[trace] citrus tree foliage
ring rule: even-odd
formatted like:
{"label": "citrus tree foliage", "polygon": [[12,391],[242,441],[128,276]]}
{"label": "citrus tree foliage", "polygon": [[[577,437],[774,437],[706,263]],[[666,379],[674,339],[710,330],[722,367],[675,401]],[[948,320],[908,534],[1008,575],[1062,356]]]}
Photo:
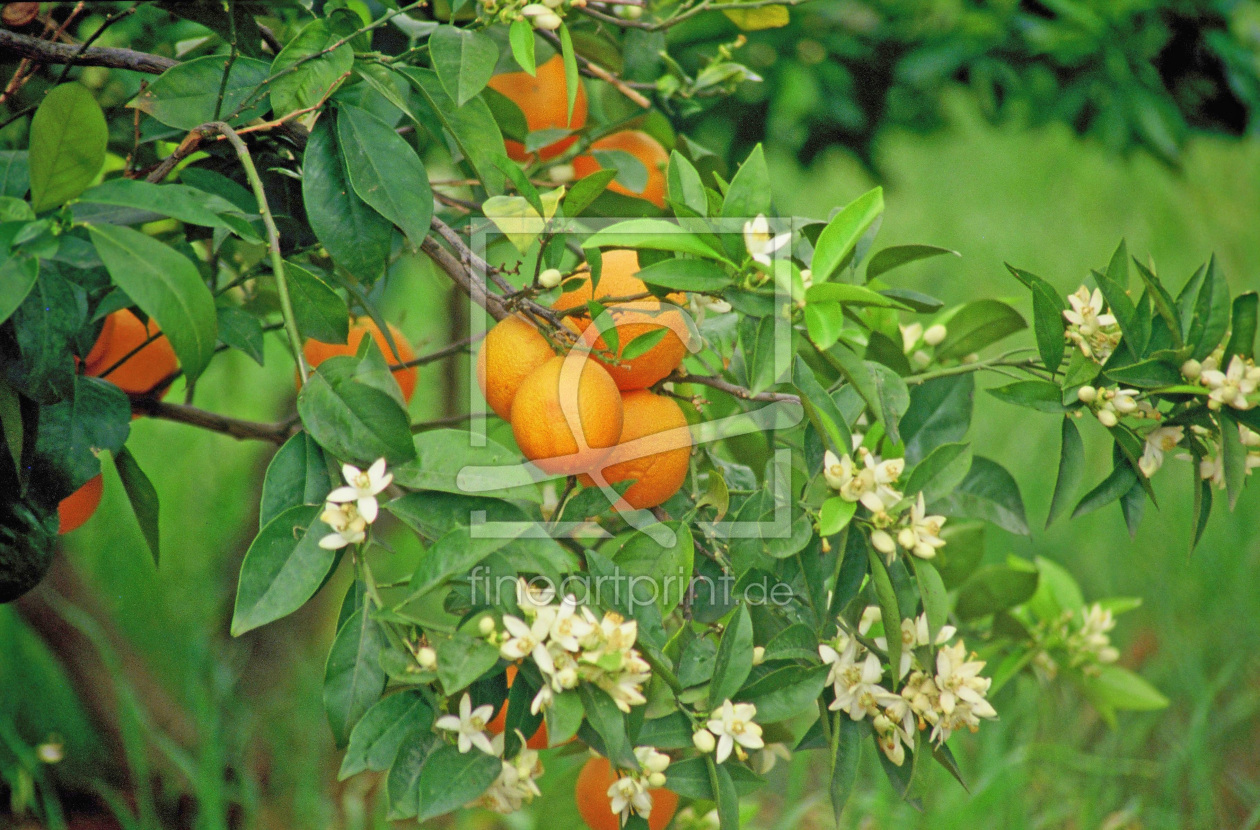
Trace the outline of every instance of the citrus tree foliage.
{"label": "citrus tree foliage", "polygon": [[[509,812],[532,798],[544,760],[526,742],[544,726],[551,747],[575,739],[609,760],[622,776],[608,796],[624,825],[643,828],[661,787],[736,827],[739,797],[757,790],[766,758],[785,748],[824,755],[837,816],[853,787],[860,752],[875,751],[898,794],[917,801],[930,763],[960,775],[949,745],[998,715],[993,695],[1020,671],[1074,682],[1104,717],[1167,704],[1157,690],[1118,665],[1107,632],[1138,600],[1086,598],[1069,572],[1047,559],[981,564],[986,528],[1035,533],[1008,464],[1031,464],[1058,480],[1048,521],[1069,519],[1116,502],[1135,528],[1161,474],[1191,475],[1196,495],[1187,535],[1199,539],[1215,500],[1234,501],[1260,454],[1255,293],[1232,297],[1214,261],[1183,280],[1161,276],[1120,248],[1068,298],[1033,273],[1009,267],[1031,298],[1032,318],[992,297],[953,306],[896,284],[904,267],[953,252],[928,245],[879,247],[883,192],[863,193],[824,219],[775,220],[761,147],[723,176],[640,92],[576,46],[599,39],[632,56],[643,31],[716,14],[706,3],[612,12],[561,5],[465,4],[436,20],[414,6],[326,3],[318,14],[246,3],[170,5],[216,33],[181,61],[168,60],[111,123],[84,85],[55,84],[30,117],[27,149],[5,151],[0,164],[0,421],[3,425],[3,575],[6,600],[32,587],[46,569],[58,526],[57,505],[97,475],[109,452],[156,558],[159,496],[126,450],[133,414],[160,417],[279,445],[261,486],[260,525],[241,568],[231,629],[236,636],[288,615],[314,597],[343,559],[355,572],[328,655],[324,701],[330,728],[346,751],[341,775],[386,772],[391,816],[424,820],[472,804]],[[346,342],[351,314],[380,320],[373,299],[394,257],[421,251],[494,320],[518,314],[553,346],[570,352],[582,343],[552,301],[600,274],[610,249],[635,249],[648,293],[689,308],[688,356],[655,390],[682,402],[693,448],[682,488],[649,512],[619,504],[630,482],[600,487],[526,465],[505,432],[411,423],[397,382],[397,346],[364,337],[357,349],[309,366],[303,341]],[[265,336],[284,338],[302,381],[292,419],[268,426],[159,400],[179,374],[195,400],[195,380],[227,349],[261,360]],[[497,71],[534,71],[558,49],[570,109],[582,83],[599,110],[566,150],[519,164],[505,156],[505,137],[532,153],[568,137],[568,130],[526,131],[522,110],[486,86]],[[134,395],[84,368],[108,315],[125,308],[161,326],[180,368],[153,388]],[[1007,376],[987,397],[1063,420],[1060,456],[994,460],[968,441],[980,372]],[[616,151],[601,156],[602,171],[575,180],[567,166],[599,137],[629,125],[651,132],[671,149],[663,171]],[[373,577],[380,520],[414,532],[426,549],[410,579],[384,585]],[[652,331],[620,344],[614,301],[584,304],[611,364],[648,353],[662,338]],[[1109,433],[1115,466],[1101,482],[1085,482],[1083,429]],[[755,2],[724,9],[737,22],[752,14],[787,15],[785,7]],[[99,176],[108,148],[118,145],[136,154],[123,170]],[[461,194],[427,168],[437,156],[459,169]],[[660,205],[635,197],[653,172],[665,181]],[[743,71],[719,48],[708,65],[728,81]],[[575,220],[605,219],[579,234]],[[660,104],[682,89],[664,83]]]}

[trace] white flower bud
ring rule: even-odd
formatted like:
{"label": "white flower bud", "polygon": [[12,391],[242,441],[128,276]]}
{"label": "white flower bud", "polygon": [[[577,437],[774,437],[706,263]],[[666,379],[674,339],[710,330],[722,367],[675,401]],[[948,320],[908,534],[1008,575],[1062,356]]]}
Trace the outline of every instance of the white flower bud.
{"label": "white flower bud", "polygon": [[706,729],[701,729],[693,734],[693,743],[698,751],[706,754],[714,751],[716,747],[716,740],[713,734]]}
{"label": "white flower bud", "polygon": [[803,287],[807,290],[813,286],[812,273],[811,269],[802,269],[800,274]]}
{"label": "white flower bud", "polygon": [[753,650],[753,666],[760,665],[765,661],[765,648],[761,646],[755,646]]}
{"label": "white flower bud", "polygon": [[550,8],[541,3],[531,3],[526,5],[521,9],[521,13],[528,18],[532,18],[542,14],[546,14],[551,13]]}
{"label": "white flower bud", "polygon": [[1132,397],[1123,395],[1117,395],[1113,401],[1113,405],[1117,412],[1121,414],[1127,414],[1136,411],[1138,407],[1137,403]]}
{"label": "white flower bud", "polygon": [[914,367],[920,370],[927,367],[931,362],[931,356],[925,351],[921,349],[915,351],[911,357],[911,362]]}
{"label": "white flower bud", "polygon": [[558,268],[548,268],[540,273],[538,279],[540,285],[545,288],[549,289],[554,288],[560,284],[562,279],[562,275]]}
{"label": "white flower bud", "polygon": [[1116,414],[1111,410],[1101,410],[1097,413],[1097,417],[1100,423],[1109,428],[1116,426],[1118,420]]}
{"label": "white flower bud", "polygon": [[876,529],[871,534],[871,544],[880,552],[890,556],[896,549],[895,543],[891,535],[884,530]]}
{"label": "white flower bud", "polygon": [[543,4],[544,4],[551,9],[555,9],[559,7],[564,4],[565,0],[542,0]]}
{"label": "white flower bud", "polygon": [[902,547],[909,549],[914,548],[918,541],[916,532],[911,528],[907,527],[900,530],[897,538]]}
{"label": "white flower bud", "polygon": [[1182,375],[1188,379],[1193,380],[1197,380],[1200,376],[1203,368],[1201,363],[1193,358],[1183,363],[1180,370]]}
{"label": "white flower bud", "polygon": [[648,779],[649,786],[655,788],[659,788],[664,786],[666,782],[666,776],[660,772],[652,772]]}
{"label": "white flower bud", "polygon": [[931,346],[936,346],[943,342],[946,337],[948,332],[946,326],[939,324],[934,324],[927,329],[923,335],[924,342]]}
{"label": "white flower bud", "polygon": [[436,666],[437,659],[435,650],[431,647],[425,646],[419,649],[417,653],[417,661],[422,668],[427,669],[431,669]]}
{"label": "white flower bud", "polygon": [[552,12],[537,15],[532,18],[532,22],[535,28],[544,30],[553,31],[559,28],[563,22],[559,16]]}
{"label": "white flower bud", "polygon": [[494,619],[489,616],[484,616],[479,623],[479,630],[483,637],[488,636],[494,633],[496,629],[496,625]]}
{"label": "white flower bud", "polygon": [[964,364],[971,364],[976,363],[979,359],[979,355],[976,353],[973,353],[966,355],[960,359],[960,362]]}
{"label": "white flower bud", "polygon": [[1097,399],[1098,391],[1094,386],[1086,385],[1079,388],[1077,394],[1078,399],[1084,403],[1092,403]]}
{"label": "white flower bud", "polygon": [[643,10],[641,6],[635,5],[619,5],[616,9],[616,14],[623,19],[632,20],[637,20],[642,16]]}
{"label": "white flower bud", "polygon": [[558,184],[565,184],[572,181],[576,178],[576,171],[572,164],[563,163],[554,165],[548,169],[548,176],[551,181]]}

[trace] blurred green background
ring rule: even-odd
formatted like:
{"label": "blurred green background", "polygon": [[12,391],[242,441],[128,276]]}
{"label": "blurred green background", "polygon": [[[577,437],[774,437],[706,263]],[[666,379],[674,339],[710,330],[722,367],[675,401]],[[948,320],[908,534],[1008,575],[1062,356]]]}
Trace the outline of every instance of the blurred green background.
{"label": "blurred green background", "polygon": [[[1145,600],[1114,632],[1126,665],[1139,670],[1173,701],[1166,711],[1122,715],[1114,732],[1072,691],[1023,677],[996,697],[1001,721],[951,742],[972,790],[968,794],[935,768],[922,814],[897,801],[867,751],[861,783],[844,815],[852,828],[1250,828],[1260,826],[1260,537],[1260,492],[1247,489],[1231,516],[1220,505],[1197,552],[1189,556],[1190,464],[1171,460],[1154,483],[1162,505],[1130,540],[1116,507],[1020,539],[990,528],[987,558],[1042,555],[1071,567],[1090,597],[1132,595]],[[227,636],[236,571],[256,526],[260,481],[272,448],[171,423],[140,420],[129,445],[161,494],[164,559],[155,571],[116,478],[107,471],[104,506],[85,527],[65,540],[63,553],[96,587],[124,633],[208,738],[193,757],[171,750],[181,785],[197,797],[188,824],[200,828],[229,827],[227,802],[241,804],[232,821],[256,827],[385,827],[378,780],[365,776],[336,784],[338,757],[320,703],[323,662],[348,569],[297,615],[235,641]],[[873,145],[869,164],[835,145],[818,153],[805,168],[791,148],[768,145],[777,206],[783,214],[820,217],[877,183],[885,187],[888,207],[880,243],[929,242],[963,254],[906,268],[898,282],[955,301],[998,295],[1027,308],[1026,294],[1005,274],[1004,261],[1037,273],[1067,293],[1107,260],[1120,238],[1176,285],[1214,252],[1235,291],[1260,286],[1260,140],[1190,139],[1176,169],[1143,152],[1122,157],[1058,124],[991,126],[973,97],[960,91],[945,95],[944,125],[928,135],[886,130]],[[0,610],[0,738],[11,747],[57,737],[66,747],[59,773],[91,790],[91,773],[104,751],[57,665],[9,608]],[[1034,528],[1045,519],[1058,449],[1058,419],[1012,408],[980,393],[972,440],[977,452],[1000,459],[1017,475]],[[291,410],[292,372],[276,339],[263,369],[231,351],[197,384],[197,405],[247,418],[272,421]],[[771,771],[771,785],[746,806],[747,827],[831,827],[822,759],[804,755]],[[449,287],[422,262],[402,260],[384,306],[422,354],[462,330],[446,310]],[[547,759],[546,799],[509,818],[473,811],[438,826],[536,828],[576,826],[570,790],[582,757],[555,750]],[[467,366],[462,362],[424,366],[412,414],[420,420],[459,411],[467,396]],[[118,703],[133,751],[142,752],[146,728],[124,692]],[[1111,467],[1103,437],[1086,428],[1093,483]],[[400,540],[395,565],[402,572],[411,552]],[[140,788],[139,801],[169,797]]]}

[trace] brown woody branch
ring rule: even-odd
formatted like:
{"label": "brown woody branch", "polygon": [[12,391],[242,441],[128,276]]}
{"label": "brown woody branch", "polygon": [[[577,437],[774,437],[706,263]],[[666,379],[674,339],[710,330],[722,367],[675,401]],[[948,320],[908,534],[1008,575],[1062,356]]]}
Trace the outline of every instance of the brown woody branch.
{"label": "brown woody branch", "polygon": [[18,55],[45,64],[65,64],[83,66],[98,66],[136,71],[151,74],[160,74],[180,63],[173,59],[123,48],[105,47],[92,47],[82,50],[78,45],[58,43],[0,29],[0,51]]}
{"label": "brown woody branch", "polygon": [[771,402],[789,402],[801,405],[801,398],[797,395],[788,393],[766,392],[754,393],[745,388],[716,376],[706,375],[696,375],[683,372],[676,372],[667,379],[675,383],[699,384],[722,391],[744,400]]}
{"label": "brown woody branch", "polygon": [[135,399],[132,404],[134,411],[154,418],[182,423],[221,433],[242,440],[262,440],[281,445],[298,430],[298,422],[294,419],[272,423],[255,422],[218,414],[190,406],[149,399]]}

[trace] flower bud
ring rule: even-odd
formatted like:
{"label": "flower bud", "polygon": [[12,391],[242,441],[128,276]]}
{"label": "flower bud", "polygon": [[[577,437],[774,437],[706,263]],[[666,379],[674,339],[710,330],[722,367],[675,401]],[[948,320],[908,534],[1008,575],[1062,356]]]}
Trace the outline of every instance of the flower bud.
{"label": "flower bud", "polygon": [[973,353],[963,356],[960,360],[961,363],[966,364],[973,364],[979,361],[979,355],[973,352]]}
{"label": "flower bud", "polygon": [[652,772],[648,778],[648,785],[654,788],[659,788],[664,786],[666,782],[666,776],[660,772]]}
{"label": "flower bud", "polygon": [[714,751],[716,747],[716,740],[713,734],[706,729],[701,729],[693,734],[693,743],[698,751],[706,754]]}
{"label": "flower bud", "polygon": [[935,324],[926,329],[923,335],[924,342],[931,346],[936,346],[943,342],[947,335],[947,327],[941,324]]}
{"label": "flower bud", "polygon": [[803,287],[807,290],[813,286],[812,273],[811,269],[803,269],[800,274]]}
{"label": "flower bud", "polygon": [[548,169],[548,176],[552,182],[559,184],[565,184],[572,181],[576,178],[576,171],[572,164],[563,163],[554,165]]}
{"label": "flower bud", "polygon": [[1079,388],[1077,392],[1077,396],[1080,401],[1084,403],[1092,403],[1097,399],[1098,391],[1094,386],[1086,385]]}
{"label": "flower bud", "polygon": [[616,7],[616,14],[623,19],[630,20],[637,20],[643,15],[643,7],[636,5],[620,5]]}
{"label": "flower bud", "polygon": [[562,24],[562,19],[552,11],[548,10],[541,12],[537,12],[530,14],[528,10],[532,7],[541,7],[543,10],[548,8],[539,4],[529,4],[523,11],[530,18],[535,29],[539,29],[553,31],[559,28]]}
{"label": "flower bud", "polygon": [[1180,370],[1182,375],[1186,378],[1192,380],[1197,380],[1200,376],[1203,368],[1201,363],[1193,358],[1183,363]]}
{"label": "flower bud", "polygon": [[909,549],[914,548],[917,543],[917,535],[913,529],[908,527],[901,529],[897,538],[902,547]]}
{"label": "flower bud", "polygon": [[920,349],[915,351],[911,357],[911,364],[917,369],[925,369],[931,362],[931,356],[924,350]]}
{"label": "flower bud", "polygon": [[422,668],[427,669],[433,669],[436,665],[437,659],[435,650],[431,647],[425,646],[419,649],[417,653],[417,661]]}
{"label": "flower bud", "polygon": [[549,8],[554,10],[564,4],[565,0],[542,0],[543,4]]}
{"label": "flower bud", "polygon": [[1097,413],[1097,417],[1100,423],[1109,428],[1116,426],[1118,420],[1116,414],[1111,410],[1101,410]]}
{"label": "flower bud", "polygon": [[1136,411],[1138,407],[1137,403],[1131,396],[1116,396],[1112,404],[1118,413],[1127,414]]}
{"label": "flower bud", "polygon": [[562,275],[558,268],[548,268],[541,272],[538,279],[541,286],[548,289],[555,288],[561,283]]}
{"label": "flower bud", "polygon": [[884,530],[876,529],[871,533],[871,543],[878,551],[887,555],[893,554],[896,549],[895,543],[891,535]]}
{"label": "flower bud", "polygon": [[494,619],[489,616],[484,616],[479,623],[479,629],[482,636],[488,636],[494,633],[496,629],[496,625]]}
{"label": "flower bud", "polygon": [[755,646],[753,650],[753,659],[752,661],[754,666],[763,664],[765,657],[765,648],[761,646]]}

